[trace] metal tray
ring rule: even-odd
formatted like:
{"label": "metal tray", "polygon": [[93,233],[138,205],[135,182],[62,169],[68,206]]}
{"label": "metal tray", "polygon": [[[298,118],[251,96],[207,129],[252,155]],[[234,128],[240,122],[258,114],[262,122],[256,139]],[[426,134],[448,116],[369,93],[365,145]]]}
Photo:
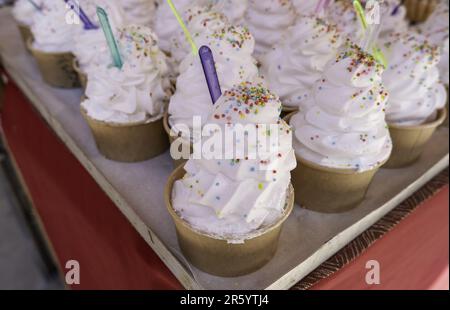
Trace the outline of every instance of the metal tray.
{"label": "metal tray", "polygon": [[394,208],[401,202],[425,184],[434,176],[447,167],[449,162],[449,127],[440,127],[433,137],[421,159],[411,167],[395,170],[381,169],[375,178],[363,203],[355,210],[342,214],[320,214],[296,207],[285,225],[280,239],[279,248],[273,260],[257,272],[238,278],[220,278],[198,271],[183,258],[178,247],[173,223],[165,208],[162,195],[165,181],[172,170],[172,162],[168,153],[149,161],[135,164],[116,163],[105,159],[98,153],[89,130],[80,113],[79,104],[82,93],[81,90],[59,90],[46,86],[42,81],[35,62],[26,51],[21,41],[15,24],[8,9],[0,9],[0,55],[4,65],[15,81],[55,132],[92,176],[141,235],[160,257],[184,286],[189,289],[288,289]]}

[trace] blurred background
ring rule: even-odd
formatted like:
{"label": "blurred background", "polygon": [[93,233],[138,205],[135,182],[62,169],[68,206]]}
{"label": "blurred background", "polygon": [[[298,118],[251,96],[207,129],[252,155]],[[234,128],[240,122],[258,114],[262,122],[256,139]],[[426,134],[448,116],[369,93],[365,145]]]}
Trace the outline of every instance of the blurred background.
{"label": "blurred background", "polygon": [[2,141],[0,139],[0,289],[5,289],[9,290],[16,289],[63,289],[64,286],[59,276],[56,266],[52,260],[43,238],[40,234],[37,228],[31,213],[32,212],[28,201],[17,182],[17,177],[11,167],[9,159],[4,150]]}
{"label": "blurred background", "polygon": [[[23,289],[27,290],[36,289],[63,289],[64,287],[57,270],[56,266],[52,260],[45,242],[38,229],[31,214],[31,209],[26,197],[22,191],[10,163],[3,146],[3,142],[0,138],[0,289],[4,290]],[[0,0],[0,7],[11,4],[13,0]],[[0,77],[0,90],[3,86],[3,81]]]}

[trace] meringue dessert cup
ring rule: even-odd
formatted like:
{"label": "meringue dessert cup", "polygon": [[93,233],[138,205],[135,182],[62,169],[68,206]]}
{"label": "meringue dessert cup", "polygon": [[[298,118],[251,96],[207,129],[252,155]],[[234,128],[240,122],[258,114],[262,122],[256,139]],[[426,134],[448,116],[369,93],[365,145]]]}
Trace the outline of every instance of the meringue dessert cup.
{"label": "meringue dessert cup", "polygon": [[401,168],[412,164],[419,158],[437,127],[444,123],[447,113],[445,106],[447,102],[447,92],[440,80],[438,65],[440,61],[441,53],[439,46],[430,44],[428,39],[418,34],[393,34],[389,42],[385,43],[383,47],[386,51],[389,65],[383,76],[383,81],[389,93],[389,98],[386,113],[386,118],[391,134],[393,142],[393,151],[390,159],[386,166],[388,168]]}
{"label": "meringue dessert cup", "polygon": [[311,96],[300,111],[287,117],[294,130],[294,145],[298,166],[292,173],[292,181],[295,191],[296,203],[306,209],[324,213],[341,213],[356,208],[364,198],[374,176],[389,158],[392,148],[392,144],[385,120],[385,109],[387,94],[381,82],[383,66],[377,63],[375,59],[355,45],[347,44],[334,60],[329,62],[325,68],[323,76],[314,85]]}
{"label": "meringue dessert cup", "polygon": [[35,14],[33,23],[31,27],[33,38],[28,39],[27,46],[36,60],[42,76],[45,82],[51,86],[63,88],[76,88],[80,87],[78,76],[73,67],[74,56],[71,51],[73,50],[73,39],[77,32],[82,31],[82,25],[75,25],[67,23],[65,18],[66,14],[66,5],[63,1],[57,2],[56,1],[44,6],[39,14]]}
{"label": "meringue dessert cup", "polygon": [[71,52],[47,52],[36,49],[33,45],[32,37],[28,41],[27,46],[37,63],[41,74],[44,81],[51,86],[61,88],[78,88],[81,86],[77,72],[74,70],[73,65],[75,58]]}
{"label": "meringue dessert cup", "polygon": [[[223,93],[216,103],[216,109],[207,123],[222,129],[214,132],[205,143],[213,141],[222,141],[224,132],[227,128],[234,130],[243,125],[247,133],[262,127],[264,133],[273,131],[279,134],[278,144],[263,155],[259,151],[254,157],[248,153],[268,135],[258,136],[257,140],[251,140],[252,133],[244,136],[248,137],[235,143],[233,147],[248,145],[248,152],[242,152],[243,158],[239,160],[234,154],[232,159],[208,159],[207,154],[198,159],[191,159],[183,166],[178,167],[169,178],[164,195],[167,208],[175,223],[179,246],[187,260],[198,269],[217,276],[230,277],[242,276],[257,270],[269,262],[276,252],[280,233],[284,223],[292,211],[294,202],[294,195],[290,179],[290,172],[296,165],[292,142],[292,132],[287,124],[279,118],[281,103],[277,97],[264,88],[250,83],[243,83]],[[275,125],[268,130],[261,125]],[[220,156],[228,153],[226,146]]]}
{"label": "meringue dessert cup", "polygon": [[404,0],[404,4],[407,10],[407,17],[410,21],[414,23],[418,23],[426,21],[429,16],[431,15],[439,1],[440,0]]}
{"label": "meringue dessert cup", "polygon": [[167,209],[175,224],[178,242],[184,256],[197,268],[203,271],[217,276],[228,277],[235,277],[251,273],[259,269],[268,263],[276,253],[279,237],[284,223],[289,216],[293,209],[294,203],[294,191],[291,184],[286,193],[286,203],[282,217],[276,222],[255,232],[252,236],[245,240],[234,243],[229,238],[222,236],[217,236],[207,233],[195,228],[182,218],[178,212],[173,208],[171,196],[172,194],[174,183],[182,179],[186,172],[182,164],[173,171],[168,180],[164,193],[164,198]]}
{"label": "meringue dessert cup", "polygon": [[168,149],[169,144],[163,128],[163,117],[170,93],[170,83],[167,77],[167,67],[164,54],[158,49],[156,37],[150,29],[142,26],[130,25],[119,30],[117,41],[119,50],[123,50],[122,56],[123,62],[121,67],[114,62],[114,66],[100,67],[90,74],[86,91],[86,99],[81,104],[81,110],[91,130],[100,153],[109,159],[124,162],[137,162],[147,160],[160,155]]}

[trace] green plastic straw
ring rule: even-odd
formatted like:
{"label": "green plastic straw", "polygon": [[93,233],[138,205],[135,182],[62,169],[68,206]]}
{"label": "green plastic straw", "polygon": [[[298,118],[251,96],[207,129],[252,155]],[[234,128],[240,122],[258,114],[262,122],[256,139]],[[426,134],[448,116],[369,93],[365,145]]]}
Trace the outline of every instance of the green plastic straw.
{"label": "green plastic straw", "polygon": [[365,34],[364,44],[363,49],[367,52],[371,51],[375,59],[384,66],[387,67],[387,61],[384,55],[381,50],[377,47],[375,42],[378,38],[381,28],[381,24],[375,25],[369,25],[367,21],[365,16],[365,12],[359,0],[354,0],[353,5],[357,15]]}
{"label": "green plastic straw", "polygon": [[115,40],[107,14],[103,8],[99,7],[97,7],[97,14],[99,18],[100,24],[103,30],[113,59],[114,64],[117,68],[121,69],[123,65],[122,59],[120,54],[116,40]]}
{"label": "green plastic straw", "polygon": [[192,52],[195,55],[199,54],[198,53],[198,48],[195,43],[188,29],[180,15],[172,1],[173,0],[166,0],[169,5],[172,11],[178,22],[183,30],[187,40],[191,46]]}

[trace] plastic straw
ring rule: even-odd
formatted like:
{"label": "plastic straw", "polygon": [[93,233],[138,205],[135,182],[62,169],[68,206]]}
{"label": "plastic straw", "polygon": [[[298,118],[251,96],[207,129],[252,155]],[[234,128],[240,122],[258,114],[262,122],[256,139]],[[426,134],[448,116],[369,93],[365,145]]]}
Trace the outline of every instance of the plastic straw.
{"label": "plastic straw", "polygon": [[199,54],[203,68],[204,73],[213,104],[215,104],[217,100],[221,97],[222,93],[215,65],[213,54],[211,50],[208,46],[202,46],[199,51]]}
{"label": "plastic straw", "polygon": [[102,29],[103,29],[113,60],[114,64],[117,68],[121,69],[123,65],[122,59],[113,33],[111,27],[107,14],[104,9],[100,8],[102,7],[97,7],[97,13],[100,23]]}
{"label": "plastic straw", "polygon": [[167,0],[167,2],[169,5],[172,11],[178,22],[183,30],[187,40],[191,46],[192,52],[194,55],[198,54],[198,49],[188,29],[180,15],[172,1],[173,0]]}

